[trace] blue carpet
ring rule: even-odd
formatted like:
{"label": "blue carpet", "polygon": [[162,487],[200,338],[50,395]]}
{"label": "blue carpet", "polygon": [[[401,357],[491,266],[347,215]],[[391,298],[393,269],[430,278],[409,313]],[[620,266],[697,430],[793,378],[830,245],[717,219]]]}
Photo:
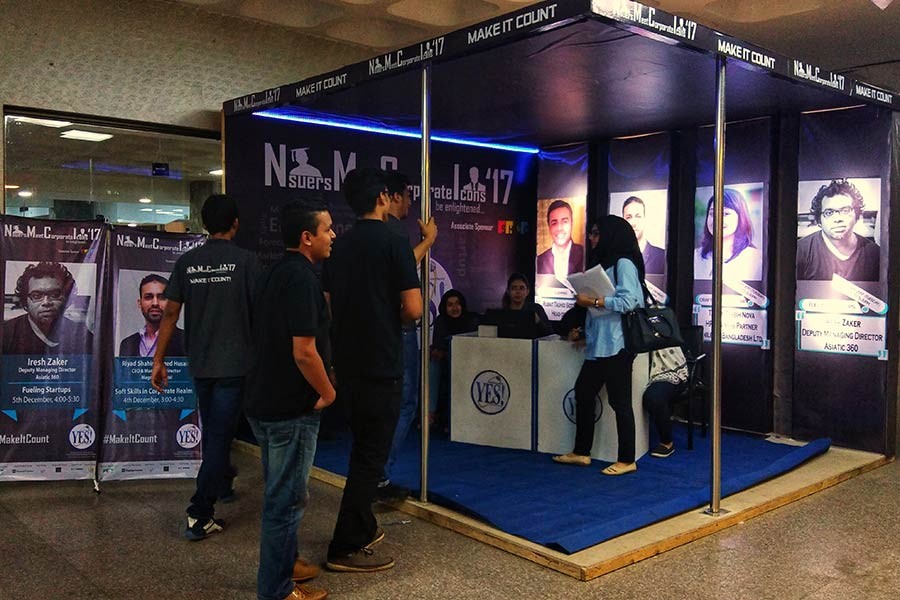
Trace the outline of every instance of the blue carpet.
{"label": "blue carpet", "polygon": [[[686,428],[675,425],[676,453],[667,459],[656,459],[647,455],[638,461],[637,473],[616,477],[605,477],[598,472],[605,464],[597,461],[589,468],[555,464],[547,454],[463,444],[432,437],[430,449],[429,499],[433,502],[484,521],[503,531],[569,554],[689,510],[707,505],[709,500],[709,439],[695,434],[695,449],[686,451]],[[788,471],[829,449],[830,439],[819,439],[800,447],[773,443],[754,435],[724,431],[722,438],[722,497],[728,496]],[[416,490],[419,484],[419,435],[412,431],[398,460],[392,481]],[[349,437],[319,441],[315,465],[331,472],[346,476],[349,451]]]}

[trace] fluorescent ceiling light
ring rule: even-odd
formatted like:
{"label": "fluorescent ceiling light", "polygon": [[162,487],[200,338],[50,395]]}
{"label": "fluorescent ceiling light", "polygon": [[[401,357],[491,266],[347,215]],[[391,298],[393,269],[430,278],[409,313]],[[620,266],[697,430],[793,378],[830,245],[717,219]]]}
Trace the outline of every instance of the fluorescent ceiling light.
{"label": "fluorescent ceiling light", "polygon": [[21,187],[17,185],[7,184],[3,186],[5,187],[3,188],[12,190],[16,189],[18,189]]}
{"label": "fluorescent ceiling light", "polygon": [[126,224],[128,225],[126,226],[131,227],[137,227],[137,223],[133,222],[130,222]]}
{"label": "fluorescent ceiling light", "polygon": [[209,175],[218,176],[222,176],[223,174],[223,169],[215,169],[209,171]]}
{"label": "fluorescent ceiling light", "polygon": [[64,132],[60,134],[60,137],[84,141],[99,142],[112,138],[114,135],[73,129]]}
{"label": "fluorescent ceiling light", "polygon": [[47,119],[24,117],[11,117],[14,121],[49,127],[58,128],[66,127],[72,125],[72,123],[66,121]]}
{"label": "fluorescent ceiling light", "polygon": [[[281,113],[273,110],[265,110],[251,113],[255,116],[345,129],[417,139],[421,139],[421,132],[417,131],[365,125],[343,121]],[[430,135],[431,141],[448,143],[516,152],[535,154],[540,152],[539,148],[525,146],[494,143],[437,135]]]}
{"label": "fluorescent ceiling light", "polygon": [[138,201],[139,203],[146,204],[152,203],[152,199],[148,198],[142,198],[138,199]]}
{"label": "fluorescent ceiling light", "polygon": [[151,208],[143,208],[139,209],[139,212],[153,212],[153,209]]}
{"label": "fluorescent ceiling light", "polygon": [[178,213],[183,213],[184,211],[185,210],[180,208],[177,208],[173,209],[173,212]]}
{"label": "fluorescent ceiling light", "polygon": [[18,197],[28,198],[33,196],[33,192],[28,190],[22,190],[18,192]]}

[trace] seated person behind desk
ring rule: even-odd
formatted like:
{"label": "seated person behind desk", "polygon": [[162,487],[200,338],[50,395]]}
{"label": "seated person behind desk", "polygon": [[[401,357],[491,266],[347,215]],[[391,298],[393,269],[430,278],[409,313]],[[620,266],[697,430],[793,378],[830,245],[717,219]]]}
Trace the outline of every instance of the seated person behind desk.
{"label": "seated person behind desk", "polygon": [[529,282],[525,275],[518,273],[514,273],[508,278],[507,288],[502,299],[502,308],[509,310],[533,310],[535,314],[536,336],[541,337],[552,334],[554,332],[547,315],[542,306],[536,304],[528,299],[531,292]]}
{"label": "seated person behind desk", "polygon": [[429,375],[430,400],[429,411],[429,422],[445,427],[449,422],[449,412],[450,338],[454,335],[476,331],[478,326],[477,315],[466,311],[466,300],[462,293],[452,288],[442,296],[439,306],[439,314],[434,322],[432,341],[430,348]]}
{"label": "seated person behind desk", "polygon": [[642,402],[657,430],[659,442],[650,452],[652,457],[665,458],[674,454],[674,445],[672,435],[672,401],[686,388],[689,375],[684,353],[680,347],[671,347],[649,352],[650,366],[649,383],[643,394]]}

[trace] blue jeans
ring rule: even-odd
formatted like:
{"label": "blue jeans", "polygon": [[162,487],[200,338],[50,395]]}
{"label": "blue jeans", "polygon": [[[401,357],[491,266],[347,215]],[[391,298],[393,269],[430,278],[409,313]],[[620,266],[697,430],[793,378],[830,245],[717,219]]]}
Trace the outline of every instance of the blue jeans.
{"label": "blue jeans", "polygon": [[261,522],[260,551],[257,586],[257,595],[260,600],[281,599],[287,597],[293,589],[291,577],[294,563],[298,554],[297,530],[308,502],[307,484],[315,453],[321,413],[315,412],[297,418],[281,421],[262,421],[248,417],[248,421],[259,444],[264,475],[265,487]]}
{"label": "blue jeans", "polygon": [[420,361],[418,335],[417,331],[404,329],[402,335],[403,370],[402,393],[398,422],[394,433],[389,456],[384,469],[384,480],[389,480],[393,466],[415,418],[419,405],[420,389],[420,374],[419,367]]}
{"label": "blue jeans", "polygon": [[202,521],[213,517],[215,500],[229,490],[224,489],[229,478],[230,468],[230,448],[243,399],[243,377],[231,378],[196,378],[194,382],[202,430],[202,460],[196,481],[196,491],[187,510],[188,515]]}

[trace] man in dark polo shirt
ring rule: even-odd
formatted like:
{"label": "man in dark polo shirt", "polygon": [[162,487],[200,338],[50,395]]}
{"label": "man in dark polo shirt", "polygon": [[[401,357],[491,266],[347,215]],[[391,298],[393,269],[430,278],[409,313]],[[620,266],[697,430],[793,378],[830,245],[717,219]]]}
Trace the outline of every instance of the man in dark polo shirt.
{"label": "man in dark polo shirt", "polygon": [[[403,381],[402,386],[402,397],[397,426],[395,430],[383,477],[377,486],[376,497],[383,499],[398,499],[408,496],[408,490],[391,482],[391,471],[419,408],[420,359],[418,334],[415,322],[404,322],[402,326]],[[411,196],[408,176],[395,171],[387,172],[387,182],[390,201],[387,226],[410,244],[409,235],[402,222],[408,215],[411,203]],[[422,239],[412,248],[416,263],[420,265],[428,250],[434,245],[437,235],[437,227],[433,217],[426,224],[421,219],[417,220]]]}
{"label": "man in dark polo shirt", "polygon": [[333,318],[334,366],[342,399],[348,403],[353,441],[347,478],[326,566],[335,571],[366,572],[392,568],[393,558],[376,555],[373,545],[385,537],[372,512],[371,504],[386,461],[397,422],[401,397],[403,364],[401,348],[401,322],[418,320],[422,314],[422,301],[413,253],[407,241],[390,230],[386,223],[390,203],[386,174],[379,169],[361,168],[349,172],[343,185],[347,202],[359,218],[353,228],[336,241],[332,256],[324,265],[323,286],[330,300]]}
{"label": "man in dark polo shirt", "polygon": [[253,335],[256,353],[247,378],[245,412],[260,448],[265,484],[265,491],[261,525],[257,596],[261,600],[289,598],[320,599],[328,595],[325,591],[302,587],[296,583],[318,575],[318,568],[297,558],[297,530],[307,503],[307,484],[315,453],[321,410],[333,402],[336,394],[326,371],[329,361],[329,311],[313,265],[329,257],[334,237],[331,216],[323,205],[304,201],[286,204],[281,211],[281,228],[286,250],[284,257],[274,264],[263,278],[254,306]]}
{"label": "man in dark polo shirt", "polygon": [[229,452],[242,400],[244,379],[250,363],[252,346],[250,322],[252,297],[258,274],[256,255],[232,243],[239,226],[237,203],[226,195],[212,195],[204,203],[201,216],[209,237],[205,244],[187,252],[177,260],[164,293],[167,299],[153,363],[151,383],[161,393],[169,383],[164,360],[171,343],[182,305],[185,305],[185,344],[202,424],[202,461],[196,482],[196,491],[190,502],[185,537],[190,540],[199,540],[222,529],[223,521],[214,518],[214,505],[217,499],[230,491],[233,474],[229,462]]}

